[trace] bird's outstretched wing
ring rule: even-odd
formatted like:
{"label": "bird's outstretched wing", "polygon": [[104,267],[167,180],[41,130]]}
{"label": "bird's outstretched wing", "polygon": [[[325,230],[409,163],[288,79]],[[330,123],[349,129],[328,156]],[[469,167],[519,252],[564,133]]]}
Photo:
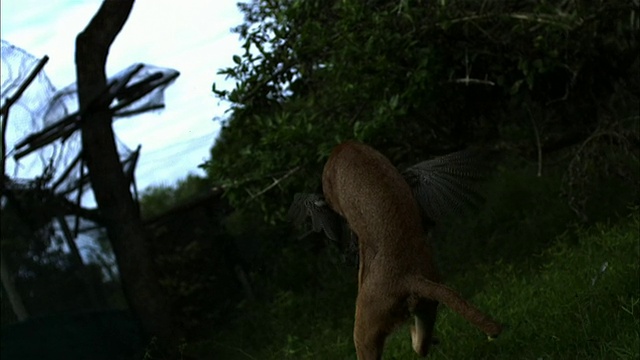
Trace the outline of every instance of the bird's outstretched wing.
{"label": "bird's outstretched wing", "polygon": [[438,221],[447,215],[460,210],[466,205],[476,205],[483,199],[479,194],[477,185],[479,180],[486,176],[486,171],[483,167],[482,154],[476,151],[464,150],[422,162],[410,167],[401,173],[412,189],[414,196],[425,215],[432,221]]}
{"label": "bird's outstretched wing", "polygon": [[294,195],[294,199],[288,212],[288,219],[293,222],[296,227],[301,227],[307,224],[307,218],[311,217],[312,230],[316,232],[324,232],[327,238],[336,241],[340,241],[341,227],[341,217],[328,206],[323,196],[319,194],[299,193]]}
{"label": "bird's outstretched wing", "polygon": [[[464,150],[421,162],[404,170],[402,174],[409,185],[423,213],[430,221],[437,222],[450,214],[460,210],[469,205],[478,205],[482,200],[478,187],[479,180],[483,179],[487,174],[483,152],[472,150]],[[288,218],[298,227],[305,227],[311,217],[312,230],[316,232],[324,232],[327,238],[336,241],[341,239],[343,219],[330,208],[321,194],[297,193],[294,197],[292,204],[288,212]]]}

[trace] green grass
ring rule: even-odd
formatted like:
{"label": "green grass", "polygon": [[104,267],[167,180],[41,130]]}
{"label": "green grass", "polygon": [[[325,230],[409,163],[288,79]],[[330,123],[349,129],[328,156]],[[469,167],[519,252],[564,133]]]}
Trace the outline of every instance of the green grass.
{"label": "green grass", "polygon": [[[520,264],[495,263],[461,275],[485,286],[471,300],[508,326],[506,330],[498,340],[488,343],[478,331],[469,326],[458,316],[445,309],[441,312],[437,328],[442,343],[434,349],[432,359],[638,359],[640,355],[640,340],[639,233],[640,222],[638,212],[616,226],[597,225],[586,230],[578,229],[559,237],[555,244],[533,258]],[[403,350],[389,359],[409,359],[409,350]],[[388,343],[389,349],[404,339],[394,339]],[[451,283],[455,288],[457,279],[452,279]]]}
{"label": "green grass", "polygon": [[[499,260],[459,271],[446,282],[461,292],[482,309],[508,326],[497,340],[489,342],[483,334],[446,308],[441,306],[436,329],[440,344],[434,347],[429,358],[440,359],[640,359],[640,246],[639,241],[640,215],[636,208],[630,216],[612,225],[595,225],[585,229],[576,227],[551,240],[548,247],[516,262]],[[244,313],[227,330],[218,332],[210,340],[190,346],[194,354],[206,354],[213,359],[356,359],[351,337],[355,294],[355,270],[325,262],[313,271],[324,288],[313,291],[281,291],[268,302],[244,305]],[[387,340],[384,359],[417,359],[412,350],[406,325]]]}

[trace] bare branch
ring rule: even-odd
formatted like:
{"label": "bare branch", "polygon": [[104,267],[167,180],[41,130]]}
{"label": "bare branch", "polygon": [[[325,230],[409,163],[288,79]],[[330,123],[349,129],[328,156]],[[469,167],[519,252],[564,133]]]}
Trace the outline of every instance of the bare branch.
{"label": "bare branch", "polygon": [[250,199],[248,200],[253,200],[259,196],[260,196],[279,184],[279,183],[287,178],[296,172],[300,169],[300,166],[296,166],[288,171],[285,175],[278,179],[274,179],[273,183],[262,190],[256,194],[252,195]]}

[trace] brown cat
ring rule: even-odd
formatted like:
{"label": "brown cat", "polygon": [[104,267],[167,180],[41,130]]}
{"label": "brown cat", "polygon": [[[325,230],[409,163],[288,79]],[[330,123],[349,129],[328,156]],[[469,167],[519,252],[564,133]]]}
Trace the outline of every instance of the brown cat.
{"label": "brown cat", "polygon": [[[358,359],[365,360],[381,359],[386,337],[399,325],[412,315],[416,318],[411,333],[413,348],[421,357],[426,355],[432,342],[432,335],[439,301],[449,307],[491,337],[497,336],[502,330],[501,326],[465,300],[453,290],[441,284],[431,248],[427,241],[419,206],[408,183],[387,158],[369,146],[352,141],[337,146],[331,154],[324,168],[322,180],[324,199],[331,209],[344,218],[353,232],[357,235],[359,246],[358,294],[357,298],[354,331],[354,341]],[[319,208],[326,207],[323,201],[314,197],[313,203]],[[314,217],[314,229],[327,228],[320,219],[317,226]]]}

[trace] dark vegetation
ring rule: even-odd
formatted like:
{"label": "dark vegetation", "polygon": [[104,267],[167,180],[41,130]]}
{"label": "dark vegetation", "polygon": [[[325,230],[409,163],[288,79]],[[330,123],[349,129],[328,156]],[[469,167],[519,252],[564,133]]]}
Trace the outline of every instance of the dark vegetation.
{"label": "dark vegetation", "polygon": [[[436,330],[441,342],[433,351],[432,358],[543,359],[637,359],[640,355],[639,213],[640,165],[640,68],[638,38],[640,4],[632,1],[541,1],[254,1],[240,5],[246,21],[235,29],[245,42],[245,53],[234,56],[235,66],[220,71],[237,83],[231,90],[212,89],[231,105],[223,129],[206,164],[207,179],[188,178],[176,187],[148,189],[142,197],[141,208],[161,286],[167,291],[178,322],[188,330],[186,354],[205,359],[354,359],[351,335],[356,287],[356,266],[345,244],[331,244],[316,233],[300,239],[284,218],[295,192],[318,192],[322,168],[331,148],[342,140],[357,139],[377,148],[401,168],[461,148],[477,147],[490,151],[493,171],[482,187],[485,204],[439,223],[432,235],[444,281],[510,327],[493,343],[445,308],[440,312]],[[11,262],[21,263],[23,290],[46,295],[45,286],[29,282],[32,274],[63,277],[71,273],[62,253],[38,262],[30,255],[47,247],[29,250],[18,245],[22,235],[17,228]],[[412,358],[407,329],[389,339],[384,359]],[[122,295],[110,289],[109,307],[122,307]],[[56,310],[91,308],[71,302]],[[37,295],[29,308],[47,308]],[[3,210],[3,238],[10,214]],[[3,324],[9,311],[3,296]]]}
{"label": "dark vegetation", "polygon": [[[232,90],[213,89],[232,106],[206,168],[213,183],[225,186],[225,195],[245,225],[262,221],[272,226],[260,233],[248,225],[240,233],[258,237],[265,254],[255,264],[254,277],[262,302],[239,306],[239,317],[202,345],[202,354],[213,352],[223,358],[249,359],[354,358],[351,336],[356,268],[343,263],[340,251],[308,237],[281,236],[289,226],[282,220],[295,192],[317,192],[322,168],[330,149],[341,141],[354,138],[375,146],[401,168],[442,153],[475,146],[493,152],[496,169],[485,185],[485,206],[444,222],[433,232],[439,262],[447,282],[511,326],[502,339],[492,344],[445,309],[437,329],[443,344],[432,356],[446,358],[634,358],[638,342],[638,248],[637,217],[621,221],[638,202],[639,166],[638,106],[639,80],[637,4],[623,3],[500,1],[486,2],[464,1],[253,1],[242,5],[246,22],[235,30],[244,38],[246,52],[235,57],[236,66],[220,71],[238,84]],[[407,332],[401,332],[387,345],[387,359],[412,357]],[[616,259],[618,272],[598,288],[589,282],[608,259]],[[584,230],[599,222],[621,225]]]}

